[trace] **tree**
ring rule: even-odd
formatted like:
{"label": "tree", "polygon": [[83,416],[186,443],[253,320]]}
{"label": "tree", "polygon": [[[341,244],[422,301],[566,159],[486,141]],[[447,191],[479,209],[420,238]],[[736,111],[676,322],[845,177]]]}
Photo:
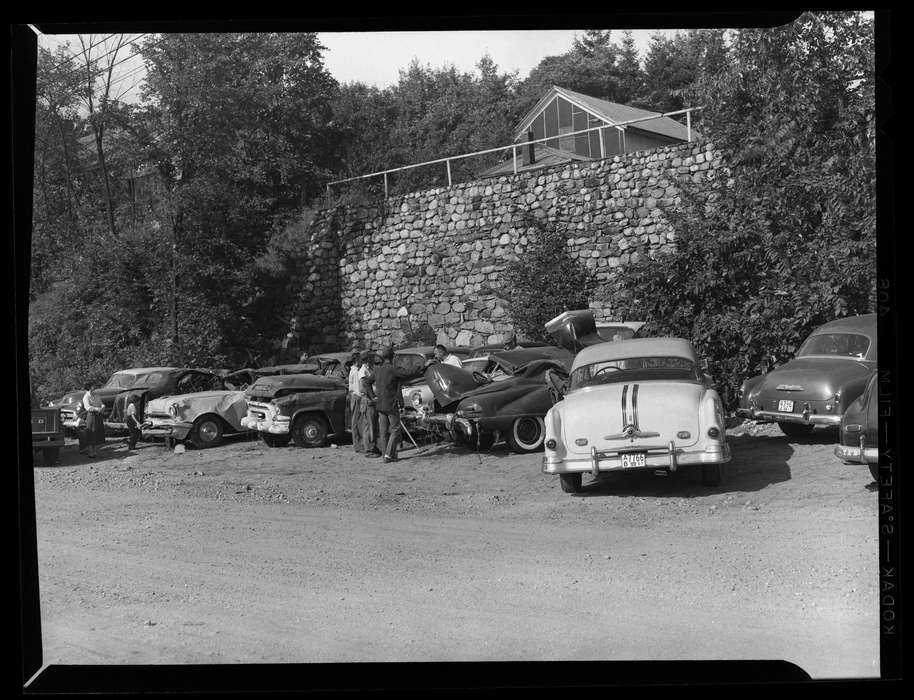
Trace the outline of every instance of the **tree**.
{"label": "tree", "polygon": [[727,156],[730,172],[728,176],[685,188],[681,210],[666,212],[679,240],[675,251],[622,268],[618,282],[624,302],[641,309],[649,324],[647,332],[678,335],[692,339],[700,353],[709,359],[714,374],[733,394],[744,378],[790,358],[811,329],[831,319],[872,311],[875,274],[875,167],[874,52],[872,22],[857,13],[805,14],[793,24],[771,30],[741,30],[735,38],[728,62],[715,74],[703,76],[690,90],[691,98],[705,104],[704,131]]}
{"label": "tree", "polygon": [[566,245],[567,234],[554,223],[530,218],[527,236],[531,241],[521,257],[505,265],[504,280],[500,293],[507,301],[510,314],[516,328],[523,334],[534,340],[548,340],[545,323],[564,311],[588,307],[592,293],[596,288],[596,278],[585,266],[571,256]]}
{"label": "tree", "polygon": [[644,91],[644,75],[632,32],[628,30],[623,33],[623,38],[616,66],[616,73],[618,85],[617,99],[620,103],[629,104]]}
{"label": "tree", "polygon": [[[293,215],[304,203],[320,195],[339,141],[331,124],[331,102],[338,87],[323,65],[321,47],[314,34],[246,34],[170,35],[149,40],[142,48],[149,69],[145,93],[148,122],[159,124],[154,151],[168,194],[163,218],[172,244],[172,274],[171,344],[174,361],[208,363],[244,358],[259,336],[256,326],[265,319],[253,318],[247,310],[261,292],[253,285],[252,262],[264,249],[274,228]],[[197,327],[203,320],[212,328],[202,336]]]}

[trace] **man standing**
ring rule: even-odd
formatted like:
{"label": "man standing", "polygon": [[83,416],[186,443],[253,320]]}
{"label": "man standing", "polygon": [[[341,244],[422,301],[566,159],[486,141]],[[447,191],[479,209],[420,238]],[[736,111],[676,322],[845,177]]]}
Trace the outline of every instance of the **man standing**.
{"label": "man standing", "polygon": [[396,368],[392,363],[394,352],[393,347],[386,347],[380,353],[382,362],[375,367],[374,391],[377,397],[376,402],[379,430],[378,447],[383,453],[385,462],[397,462],[397,454],[402,428],[400,421],[401,382],[420,376],[424,368],[420,367],[416,372],[410,373]]}
{"label": "man standing", "polygon": [[345,415],[344,427],[352,432],[353,445],[356,452],[361,451],[361,441],[357,439],[358,421],[358,413],[361,407],[359,382],[360,354],[355,350],[352,354],[348,371],[348,384],[347,403]]}
{"label": "man standing", "polygon": [[374,364],[380,362],[380,358],[374,353],[367,351],[361,354],[362,365],[359,371],[359,385],[361,396],[361,410],[360,417],[362,422],[361,431],[363,449],[368,457],[380,457],[381,453],[377,446],[378,426],[378,420],[376,406],[376,395],[374,391],[374,383],[375,377],[373,369]]}
{"label": "man standing", "polygon": [[435,359],[444,364],[448,364],[457,367],[462,368],[462,362],[457,356],[449,352],[447,348],[443,345],[439,344],[434,347],[434,353]]}

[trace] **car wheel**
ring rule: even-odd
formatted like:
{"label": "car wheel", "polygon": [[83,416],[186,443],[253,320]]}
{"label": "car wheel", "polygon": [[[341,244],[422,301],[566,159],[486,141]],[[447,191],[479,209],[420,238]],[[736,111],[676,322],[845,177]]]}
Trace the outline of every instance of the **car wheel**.
{"label": "car wheel", "polygon": [[706,486],[715,486],[719,485],[721,477],[720,466],[719,464],[708,464],[702,466],[702,484]]}
{"label": "car wheel", "polygon": [[582,488],[582,473],[570,473],[568,474],[560,474],[560,480],[562,491],[566,493],[579,493]]}
{"label": "car wheel", "polygon": [[878,468],[878,464],[871,463],[868,466],[873,479],[878,485],[879,479]]}
{"label": "car wheel", "polygon": [[323,416],[313,413],[302,415],[295,419],[291,429],[292,439],[295,445],[301,447],[322,447],[326,442],[329,430],[327,423]]}
{"label": "car wheel", "polygon": [[802,424],[783,422],[778,422],[778,425],[781,430],[787,437],[796,438],[808,437],[814,431],[814,425],[810,424]]}
{"label": "car wheel", "polygon": [[288,445],[291,439],[291,435],[287,434],[283,435],[279,435],[262,432],[261,431],[260,436],[263,442],[268,446],[272,448],[275,447],[284,447]]}
{"label": "car wheel", "polygon": [[202,449],[216,446],[221,443],[223,435],[223,430],[221,421],[217,416],[211,415],[207,415],[199,418],[195,421],[191,434],[191,441],[195,448]]}
{"label": "car wheel", "polygon": [[507,439],[510,448],[517,453],[529,453],[539,450],[543,445],[545,433],[544,421],[542,417],[536,416],[527,416],[516,419],[512,424],[508,432]]}
{"label": "car wheel", "polygon": [[49,467],[57,463],[59,455],[59,448],[54,447],[52,448],[46,448],[42,450],[42,458],[44,466]]}

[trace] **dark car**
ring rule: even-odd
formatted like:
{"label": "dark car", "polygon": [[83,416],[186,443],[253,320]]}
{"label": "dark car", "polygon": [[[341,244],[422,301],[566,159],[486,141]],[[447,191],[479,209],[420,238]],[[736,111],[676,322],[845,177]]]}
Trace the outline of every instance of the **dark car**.
{"label": "dark car", "polygon": [[[444,422],[460,440],[472,446],[484,448],[494,444],[502,434],[510,448],[519,453],[533,452],[542,448],[545,433],[544,418],[553,402],[546,376],[551,372],[566,376],[572,358],[569,352],[567,359],[535,359],[517,368],[511,377],[496,382],[480,373],[442,364],[433,365],[426,370],[425,377],[442,412],[428,418]],[[530,352],[517,350],[504,353]]]}
{"label": "dark car", "polygon": [[835,448],[835,455],[848,464],[867,464],[874,480],[878,481],[879,444],[878,437],[878,374],[873,373],[862,395],[850,404],[842,417],[840,425],[839,443]]}
{"label": "dark car", "polygon": [[[473,348],[469,356],[470,358],[474,358],[482,356],[506,351],[504,343],[500,344],[493,344],[478,346]],[[517,343],[513,349],[521,349],[541,347],[551,347],[549,343],[538,341],[528,341],[524,340]]]}
{"label": "dark car", "polygon": [[877,368],[876,314],[842,318],[825,324],[814,330],[801,346],[793,360],[765,374],[746,380],[740,388],[738,415],[761,422],[776,422],[788,437],[800,437],[810,434],[816,426],[838,426],[845,411],[863,392]]}
{"label": "dark car", "polygon": [[325,445],[330,437],[344,433],[347,390],[346,382],[336,377],[327,377],[314,374],[273,375],[260,378],[247,390],[247,415],[240,421],[243,427],[258,432],[265,443],[272,447],[286,446],[291,439],[299,447],[319,447]]}
{"label": "dark car", "polygon": [[[95,390],[95,394],[100,398],[103,404],[103,417],[107,420],[113,409],[116,397],[124,391],[130,388],[146,377],[152,374],[175,371],[179,368],[172,367],[148,367],[121,370],[112,374],[105,384]],[[75,427],[78,422],[78,404],[72,404],[61,407],[63,422],[69,427]],[[71,393],[78,393],[85,394],[85,390]]]}
{"label": "dark car", "polygon": [[158,368],[140,375],[132,385],[116,394],[105,422],[107,429],[122,430],[126,428],[124,421],[127,403],[131,398],[137,401],[138,416],[142,421],[146,402],[159,397],[226,389],[230,375],[223,377],[208,370],[185,368]]}

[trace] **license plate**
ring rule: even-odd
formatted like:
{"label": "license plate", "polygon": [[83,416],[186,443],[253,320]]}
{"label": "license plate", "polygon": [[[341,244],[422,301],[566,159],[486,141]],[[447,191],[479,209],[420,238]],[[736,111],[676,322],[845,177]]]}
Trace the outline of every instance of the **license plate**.
{"label": "license plate", "polygon": [[778,411],[783,412],[792,412],[794,405],[794,401],[790,400],[779,400],[778,405]]}
{"label": "license plate", "polygon": [[621,456],[622,464],[622,468],[631,468],[646,467],[646,453],[623,453]]}

